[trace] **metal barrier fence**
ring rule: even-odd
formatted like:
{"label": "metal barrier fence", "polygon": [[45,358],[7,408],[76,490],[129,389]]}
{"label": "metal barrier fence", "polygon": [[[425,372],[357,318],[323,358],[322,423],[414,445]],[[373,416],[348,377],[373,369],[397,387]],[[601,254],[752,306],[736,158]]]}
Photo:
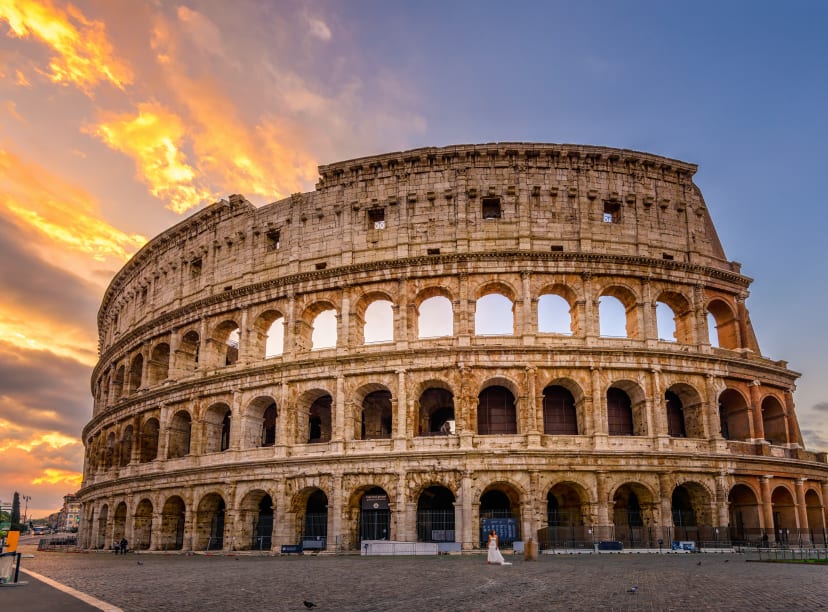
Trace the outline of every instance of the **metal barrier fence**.
{"label": "metal barrier fence", "polygon": [[824,548],[771,548],[763,549],[758,549],[759,559],[763,561],[815,561],[828,563],[828,549]]}

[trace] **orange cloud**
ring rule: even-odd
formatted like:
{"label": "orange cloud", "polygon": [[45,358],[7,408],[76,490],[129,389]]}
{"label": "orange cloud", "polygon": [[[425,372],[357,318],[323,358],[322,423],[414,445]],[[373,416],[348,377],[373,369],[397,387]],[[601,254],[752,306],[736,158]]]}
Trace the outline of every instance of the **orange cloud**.
{"label": "orange cloud", "polygon": [[181,149],[185,134],[184,122],[175,114],[157,103],[138,104],[138,115],[109,115],[96,127],[88,129],[114,150],[127,154],[136,161],[139,177],[148,184],[153,195],[168,202],[169,208],[180,213],[211,199],[211,192],[198,184],[197,171],[187,163],[185,155]]}
{"label": "orange cloud", "polygon": [[73,84],[88,94],[93,87],[105,80],[121,90],[133,80],[132,70],[121,60],[115,57],[103,23],[87,19],[83,13],[71,4],[67,4],[65,9],[58,8],[50,1],[20,0],[16,2],[0,2],[0,21],[6,21],[10,28],[9,35],[21,38],[33,37],[51,48],[56,54],[49,62],[51,73],[49,77],[53,82]]}
{"label": "orange cloud", "polygon": [[97,211],[92,198],[81,189],[62,180],[35,164],[25,162],[10,152],[0,149],[0,203],[14,223],[35,231],[43,237],[45,243],[39,246],[48,248],[50,261],[68,264],[68,269],[76,273],[82,271],[77,267],[78,259],[72,258],[68,261],[54,257],[54,250],[60,250],[72,254],[81,255],[86,262],[85,268],[89,268],[88,260],[121,265],[146,242],[146,237],[122,232],[96,217]]}

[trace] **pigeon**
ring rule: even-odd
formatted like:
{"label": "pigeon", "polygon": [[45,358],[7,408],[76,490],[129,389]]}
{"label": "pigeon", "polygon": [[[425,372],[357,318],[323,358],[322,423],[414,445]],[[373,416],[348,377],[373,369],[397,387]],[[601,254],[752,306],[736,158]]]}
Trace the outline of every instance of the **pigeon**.
{"label": "pigeon", "polygon": [[632,593],[637,593],[638,587],[636,586],[631,586],[627,591],[627,592]]}
{"label": "pigeon", "polygon": [[141,561],[137,561],[137,565],[143,565],[143,562]]}
{"label": "pigeon", "polygon": [[703,563],[700,561],[695,565],[699,566]]}
{"label": "pigeon", "polygon": [[311,609],[317,606],[316,605],[316,604],[312,602],[305,600],[304,599],[303,603],[306,608]]}

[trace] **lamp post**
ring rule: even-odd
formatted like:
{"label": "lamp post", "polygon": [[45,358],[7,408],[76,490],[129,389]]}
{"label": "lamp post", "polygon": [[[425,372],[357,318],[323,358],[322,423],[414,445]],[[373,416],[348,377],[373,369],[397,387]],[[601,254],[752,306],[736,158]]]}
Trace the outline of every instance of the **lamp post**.
{"label": "lamp post", "polygon": [[24,529],[26,529],[28,525],[27,516],[28,502],[30,501],[31,497],[27,495],[25,495],[21,497],[25,502],[23,521]]}

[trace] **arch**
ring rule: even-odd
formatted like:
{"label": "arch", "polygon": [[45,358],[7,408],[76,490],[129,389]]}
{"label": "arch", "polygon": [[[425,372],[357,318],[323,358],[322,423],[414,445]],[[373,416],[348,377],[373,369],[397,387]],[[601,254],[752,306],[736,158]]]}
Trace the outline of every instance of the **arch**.
{"label": "arch", "polygon": [[127,507],[125,502],[121,501],[116,505],[113,517],[113,541],[117,541],[119,542],[126,537]]}
{"label": "arch", "polygon": [[826,545],[826,527],[824,509],[818,493],[810,488],[805,493],[806,514],[809,528],[811,535],[811,542],[815,544],[819,543]]}
{"label": "arch", "polygon": [[128,425],[124,428],[119,446],[119,467],[125,467],[130,463],[133,444],[133,425]]}
{"label": "arch", "polygon": [[677,338],[676,315],[672,308],[666,303],[661,301],[657,301],[655,310],[656,318],[657,337],[659,341],[673,342],[677,342]]}
{"label": "arch", "polygon": [[429,381],[429,385],[421,394],[418,400],[418,435],[424,436],[429,435],[437,435],[443,432],[443,425],[448,422],[455,423],[455,411],[453,395],[448,386],[438,381]]}
{"label": "arch", "polygon": [[115,433],[111,431],[107,434],[106,439],[103,464],[106,470],[117,466],[116,451]]}
{"label": "arch", "polygon": [[141,387],[143,367],[143,356],[139,353],[133,357],[130,363],[128,388],[130,393],[137,391]]}
{"label": "arch", "polygon": [[623,435],[630,436],[635,435],[635,431],[632,404],[630,397],[623,389],[613,386],[608,389],[606,393],[608,425],[608,431],[609,435]]}
{"label": "arch", "polygon": [[708,320],[712,317],[715,322],[715,327],[708,329],[710,345],[732,350],[740,348],[738,321],[733,309],[728,302],[719,298],[714,298],[708,302],[706,310],[709,315]]}
{"label": "arch", "polygon": [[260,359],[266,359],[277,356],[282,355],[284,351],[284,343],[285,319],[283,314],[279,310],[273,309],[268,309],[262,313],[254,320],[253,328],[255,340],[251,340],[255,347],[251,346],[251,354]]}
{"label": "arch", "polygon": [[360,427],[359,438],[364,440],[371,439],[390,439],[392,432],[392,403],[390,390],[377,390],[367,394],[362,402],[359,421]]}
{"label": "arch", "polygon": [[691,501],[691,494],[685,486],[681,485],[674,488],[671,498],[671,508],[673,525],[677,528],[686,527],[693,527],[697,526],[697,518],[695,510]]}
{"label": "arch", "polygon": [[173,459],[183,457],[190,454],[191,444],[192,418],[187,410],[179,410],[174,414],[170,424],[169,433],[168,450],[167,459]]}
{"label": "arch", "polygon": [[419,339],[443,337],[452,337],[454,332],[454,315],[451,299],[445,295],[435,294],[424,298],[417,305],[417,334]]}
{"label": "arch", "polygon": [[237,524],[241,527],[237,535],[237,546],[242,550],[271,550],[274,525],[274,503],[272,498],[265,490],[255,489],[246,493],[239,504]]}
{"label": "arch", "polygon": [[311,350],[318,350],[330,348],[335,348],[337,344],[337,314],[335,310],[328,309],[321,312],[315,316],[311,324]]}
{"label": "arch", "polygon": [[196,513],[194,529],[194,550],[221,550],[224,546],[225,516],[226,507],[223,497],[217,493],[207,493],[199,502]]}
{"label": "arch", "polygon": [[200,354],[200,338],[199,333],[193,330],[189,330],[183,334],[178,348],[176,352],[176,361],[179,368],[184,371],[190,371],[194,370],[199,366]]}
{"label": "arch", "polygon": [[668,430],[668,435],[672,437],[687,437],[683,404],[678,395],[668,389],[665,393],[665,399]]}
{"label": "arch", "polygon": [[749,418],[749,410],[748,403],[744,396],[738,391],[729,387],[723,391],[719,396],[720,433],[725,439],[746,441],[752,437]]}
{"label": "arch", "polygon": [[626,546],[634,548],[649,540],[649,532],[646,528],[655,523],[654,516],[655,503],[653,494],[645,485],[635,482],[626,482],[617,488],[613,495],[613,504],[612,508],[615,539],[622,542]]}
{"label": "arch", "polygon": [[125,367],[122,363],[116,369],[112,382],[112,399],[116,401],[124,396],[125,371]]}
{"label": "arch", "polygon": [[232,413],[230,407],[225,402],[219,402],[212,405],[205,411],[204,420],[204,453],[212,453],[221,452],[229,449]]}
{"label": "arch", "polygon": [[537,310],[538,332],[568,335],[577,335],[580,327],[577,317],[577,310],[575,306],[577,299],[576,293],[568,286],[563,284],[554,284],[542,289],[537,300]]}
{"label": "arch", "polygon": [[143,425],[141,431],[141,441],[140,462],[145,463],[156,459],[158,451],[159,433],[159,425],[158,418],[148,418]]}
{"label": "arch", "polygon": [[760,517],[760,507],[756,493],[748,485],[739,483],[733,486],[728,495],[729,509],[730,539],[735,543],[757,543],[761,541],[762,531]]}
{"label": "arch", "polygon": [[787,428],[787,422],[785,412],[782,404],[775,396],[769,395],[762,400],[761,407],[761,413],[764,433],[766,440],[772,444],[780,445],[787,444],[789,440]]}
{"label": "arch", "polygon": [[615,337],[636,338],[640,336],[638,321],[638,315],[637,300],[635,294],[628,288],[616,285],[607,287],[602,290],[598,299],[599,323],[599,332],[602,337]]}
{"label": "arch", "polygon": [[674,400],[673,408],[680,408],[680,412],[675,410],[674,415],[676,428],[675,432],[680,434],[681,430],[678,426],[678,420],[680,416],[685,436],[691,438],[704,438],[706,429],[705,420],[705,406],[701,394],[692,386],[686,383],[674,383],[665,392],[665,402],[668,415],[668,435],[674,435],[670,433],[669,418],[671,407],[670,399]]}
{"label": "arch", "polygon": [[359,542],[366,540],[391,540],[391,518],[390,501],[387,493],[383,488],[375,486],[366,490],[359,497]]}
{"label": "arch", "polygon": [[484,435],[517,434],[517,414],[514,394],[507,387],[500,385],[492,385],[483,389],[478,396],[477,415],[477,434]]}
{"label": "arch", "polygon": [[333,398],[328,393],[315,399],[312,403],[309,410],[307,443],[325,443],[331,441],[332,431],[332,417],[331,410]]}
{"label": "arch", "polygon": [[439,485],[432,485],[421,491],[417,501],[417,541],[424,542],[455,542],[455,495],[447,487]]}
{"label": "arch", "polygon": [[[656,313],[660,339],[673,340],[681,344],[692,344],[694,336],[694,315],[691,302],[683,294],[672,291],[663,291],[658,297],[656,303]],[[661,320],[658,316],[659,305],[663,305]],[[665,334],[661,333],[663,320],[664,326]]]}
{"label": "arch", "polygon": [[372,292],[363,296],[357,303],[354,311],[357,335],[357,344],[371,344],[393,342],[394,338],[394,305],[391,296],[383,292]]}
{"label": "arch", "polygon": [[153,386],[158,384],[169,378],[170,354],[170,346],[165,342],[160,342],[151,350],[148,366],[148,379],[147,386]]}
{"label": "arch", "polygon": [[143,498],[137,505],[134,517],[133,528],[133,541],[132,548],[136,550],[150,550],[152,542],[152,525],[153,503],[147,498]]}
{"label": "arch", "polygon": [[166,500],[162,508],[161,524],[160,529],[160,546],[161,550],[183,550],[186,508],[185,503],[181,497],[177,495],[173,495]]}
{"label": "arch", "polygon": [[549,385],[543,389],[543,428],[544,434],[553,435],[578,435],[579,431],[575,399],[570,390],[560,385]]}
{"label": "arch", "polygon": [[270,395],[262,395],[250,401],[242,417],[242,448],[270,447],[276,445],[279,411],[276,403]]}
{"label": "arch", "polygon": [[514,301],[502,293],[491,292],[485,294],[478,298],[475,304],[475,335],[514,335]]}
{"label": "arch", "polygon": [[239,325],[234,320],[227,320],[215,326],[212,336],[213,344],[215,352],[215,364],[217,367],[230,366],[234,365],[238,362],[241,348],[240,344],[241,338],[241,333]]}
{"label": "arch", "polygon": [[796,505],[794,501],[794,497],[787,487],[783,486],[778,486],[772,490],[771,499],[773,522],[773,528],[777,538],[781,543],[786,544],[790,541],[790,537],[791,531],[795,533],[798,527],[798,521]]}
{"label": "arch", "polygon": [[589,514],[589,499],[586,490],[579,484],[573,482],[565,481],[554,484],[549,490],[546,497],[547,507],[547,527],[564,527],[583,526]]}
{"label": "arch", "polygon": [[106,529],[108,520],[109,504],[104,504],[100,509],[97,519],[96,533],[97,539],[94,549],[103,549],[107,547],[106,538]]}
{"label": "arch", "polygon": [[303,540],[313,540],[320,543],[322,549],[326,548],[328,516],[328,497],[320,488],[311,488],[302,493],[306,498],[302,507],[302,511],[297,518],[302,527],[302,531],[301,536]]}
{"label": "arch", "polygon": [[521,539],[520,511],[521,507],[519,494],[512,484],[504,482],[497,482],[489,485],[481,494],[479,500],[479,524],[480,546],[485,547],[489,532],[493,529],[497,533],[500,546],[511,546],[514,541]]}

